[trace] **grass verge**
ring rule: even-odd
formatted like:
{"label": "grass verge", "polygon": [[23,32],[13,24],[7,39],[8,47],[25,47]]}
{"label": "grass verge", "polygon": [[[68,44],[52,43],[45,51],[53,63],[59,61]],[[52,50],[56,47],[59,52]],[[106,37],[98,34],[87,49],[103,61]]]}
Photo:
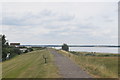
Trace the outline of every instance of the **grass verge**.
{"label": "grass verge", "polygon": [[[59,76],[57,67],[54,64],[54,60],[53,56],[54,57],[53,55],[49,53],[47,49],[43,49],[45,50],[39,50],[31,52],[24,54],[22,54],[11,59],[2,63],[2,78],[58,78],[61,76]],[[43,55],[47,57],[47,63],[44,63]]]}
{"label": "grass verge", "polygon": [[84,55],[85,53],[82,54],[81,52],[80,55],[75,55],[65,51],[61,50],[58,51],[58,52],[66,56],[72,60],[82,68],[86,71],[92,76],[96,78],[118,78],[118,57],[109,57],[111,56],[107,57],[106,56],[104,57],[105,56],[100,56],[100,53],[99,56],[86,56]]}

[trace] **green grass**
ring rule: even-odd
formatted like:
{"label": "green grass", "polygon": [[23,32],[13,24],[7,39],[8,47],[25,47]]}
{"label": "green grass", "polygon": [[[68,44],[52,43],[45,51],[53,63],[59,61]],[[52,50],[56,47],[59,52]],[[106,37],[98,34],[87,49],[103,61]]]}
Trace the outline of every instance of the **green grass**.
{"label": "green grass", "polygon": [[[59,76],[57,67],[54,64],[54,57],[53,55],[49,53],[47,49],[43,49],[45,50],[39,50],[31,52],[24,54],[22,54],[13,58],[2,63],[2,69],[3,67],[2,76],[4,78],[57,78],[61,77]],[[45,55],[48,59],[47,58],[47,63],[44,63],[43,55]]]}
{"label": "green grass", "polygon": [[[118,78],[118,57],[115,57],[111,56],[113,57],[109,56],[109,57],[105,55],[107,54],[101,54],[97,53],[99,54],[96,53],[96,57],[95,55],[91,56],[93,55],[89,56],[84,54],[89,54],[87,53],[83,52],[85,53],[81,53],[78,55],[73,55],[76,53],[72,54],[67,52],[61,50],[61,51],[58,52],[68,57],[81,67],[86,71],[92,76],[96,78]],[[103,56],[104,55],[106,56]]]}

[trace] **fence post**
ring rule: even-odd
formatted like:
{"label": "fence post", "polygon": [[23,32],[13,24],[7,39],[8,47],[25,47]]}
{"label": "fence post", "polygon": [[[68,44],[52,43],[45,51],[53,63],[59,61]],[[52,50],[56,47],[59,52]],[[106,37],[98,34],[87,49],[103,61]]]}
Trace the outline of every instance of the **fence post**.
{"label": "fence post", "polygon": [[43,54],[44,62],[47,63],[47,59]]}

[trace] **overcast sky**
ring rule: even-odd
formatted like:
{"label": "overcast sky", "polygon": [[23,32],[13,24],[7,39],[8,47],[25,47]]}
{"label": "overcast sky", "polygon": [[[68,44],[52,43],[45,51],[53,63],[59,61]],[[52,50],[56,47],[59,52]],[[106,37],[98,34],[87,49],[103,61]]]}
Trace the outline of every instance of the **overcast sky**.
{"label": "overcast sky", "polygon": [[22,44],[60,44],[64,43],[71,44],[117,44],[118,38],[118,15],[117,17],[118,11],[118,3],[114,2],[71,2],[73,3],[67,2],[56,3],[54,2],[16,2],[14,2],[9,3],[3,3],[2,6],[2,34],[6,35],[9,42],[19,42]]}

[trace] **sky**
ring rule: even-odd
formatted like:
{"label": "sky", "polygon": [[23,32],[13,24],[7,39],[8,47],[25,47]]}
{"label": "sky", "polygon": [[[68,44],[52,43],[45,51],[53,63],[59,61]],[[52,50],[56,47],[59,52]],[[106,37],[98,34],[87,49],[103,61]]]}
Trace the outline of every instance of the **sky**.
{"label": "sky", "polygon": [[6,2],[2,3],[2,13],[3,14],[0,13],[2,16],[2,19],[0,19],[2,28],[0,30],[2,30],[2,34],[5,34],[9,42],[19,42],[22,44],[61,44],[65,43],[70,44],[106,44],[113,45],[111,44],[117,45],[118,43],[118,3],[116,2],[112,2],[114,0],[111,0],[111,2],[64,2]]}

